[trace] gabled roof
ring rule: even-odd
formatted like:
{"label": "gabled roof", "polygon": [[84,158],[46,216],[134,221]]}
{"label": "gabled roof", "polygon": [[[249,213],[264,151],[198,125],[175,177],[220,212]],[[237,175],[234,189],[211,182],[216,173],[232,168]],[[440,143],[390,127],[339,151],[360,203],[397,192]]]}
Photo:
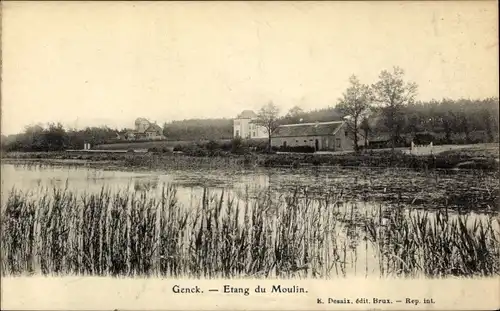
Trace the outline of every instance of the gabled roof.
{"label": "gabled roof", "polygon": [[251,119],[257,117],[257,115],[254,111],[250,110],[245,110],[236,117],[239,119]]}
{"label": "gabled roof", "polygon": [[276,129],[273,133],[272,137],[289,137],[312,136],[321,136],[334,135],[340,128],[345,122],[343,121],[333,121],[331,122],[326,122],[308,123],[296,124],[282,125]]}
{"label": "gabled roof", "polygon": [[151,132],[153,131],[162,133],[161,132],[163,131],[161,127],[158,125],[154,123],[151,123],[149,127],[144,131],[147,132]]}

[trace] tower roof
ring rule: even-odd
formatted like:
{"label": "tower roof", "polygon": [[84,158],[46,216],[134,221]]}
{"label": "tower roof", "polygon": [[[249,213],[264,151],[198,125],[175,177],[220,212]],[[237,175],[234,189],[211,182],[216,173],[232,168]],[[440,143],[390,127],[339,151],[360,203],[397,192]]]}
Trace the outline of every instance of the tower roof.
{"label": "tower roof", "polygon": [[257,115],[254,111],[250,110],[243,110],[238,116],[238,118],[243,119],[249,119],[257,117]]}
{"label": "tower roof", "polygon": [[135,121],[135,125],[138,125],[142,122],[146,122],[150,123],[149,122],[147,119],[140,117],[141,118],[137,118]]}

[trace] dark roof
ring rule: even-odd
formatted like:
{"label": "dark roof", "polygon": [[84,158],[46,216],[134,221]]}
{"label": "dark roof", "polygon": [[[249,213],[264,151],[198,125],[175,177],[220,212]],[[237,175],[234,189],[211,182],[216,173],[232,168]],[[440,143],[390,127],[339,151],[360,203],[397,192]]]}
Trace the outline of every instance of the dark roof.
{"label": "dark roof", "polygon": [[158,125],[154,123],[151,123],[149,127],[144,131],[147,132],[151,132],[153,131],[162,133],[160,132],[162,132],[162,128]]}
{"label": "dark roof", "polygon": [[300,124],[296,124],[282,125],[276,129],[273,133],[272,137],[289,137],[312,136],[321,136],[334,135],[337,130],[344,124],[344,121],[334,121],[332,122],[304,123]]}
{"label": "dark roof", "polygon": [[237,118],[242,119],[249,119],[257,117],[257,115],[254,111],[250,110],[245,110],[240,113]]}
{"label": "dark roof", "polygon": [[391,140],[391,134],[389,133],[370,133],[369,137],[369,141],[372,142],[386,142]]}
{"label": "dark roof", "polygon": [[[380,142],[387,142],[391,141],[393,135],[389,132],[381,132],[379,133],[370,133],[369,136],[369,141],[373,143]],[[405,140],[410,141],[414,138],[412,134],[400,134],[399,136],[400,138]]]}

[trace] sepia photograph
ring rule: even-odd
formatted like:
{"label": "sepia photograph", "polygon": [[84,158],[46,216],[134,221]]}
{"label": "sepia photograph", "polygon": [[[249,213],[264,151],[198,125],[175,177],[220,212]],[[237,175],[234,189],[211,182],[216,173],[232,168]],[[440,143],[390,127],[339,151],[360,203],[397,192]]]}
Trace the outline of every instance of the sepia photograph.
{"label": "sepia photograph", "polygon": [[233,1],[154,2],[130,1],[6,1],[2,3],[1,56],[1,207],[0,211],[2,302],[6,309],[220,309],[421,310],[477,308],[500,308],[499,110],[498,1]]}

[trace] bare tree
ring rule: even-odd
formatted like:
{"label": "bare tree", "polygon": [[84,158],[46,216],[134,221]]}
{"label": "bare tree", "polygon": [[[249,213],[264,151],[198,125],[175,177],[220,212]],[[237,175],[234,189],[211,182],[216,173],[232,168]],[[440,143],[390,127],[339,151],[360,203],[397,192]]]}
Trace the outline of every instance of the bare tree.
{"label": "bare tree", "polygon": [[350,85],[339,100],[337,107],[342,114],[350,120],[350,124],[349,128],[354,138],[354,144],[355,150],[357,153],[359,149],[358,142],[358,135],[360,123],[364,115],[368,110],[373,99],[372,92],[369,86],[361,83],[355,75],[352,75],[349,80]]}
{"label": "bare tree", "polygon": [[268,134],[268,150],[271,151],[271,136],[274,131],[279,127],[279,114],[280,110],[273,102],[269,102],[269,103],[261,108],[258,112],[257,117],[252,123],[264,127]]}
{"label": "bare tree", "polygon": [[404,70],[397,66],[394,67],[392,72],[385,70],[380,73],[378,82],[372,86],[377,104],[378,102],[382,107],[382,112],[385,117],[386,125],[391,132],[391,146],[393,152],[396,141],[399,137],[401,126],[399,123],[404,118],[401,118],[402,107],[413,102],[417,93],[417,87],[416,83],[404,82]]}

